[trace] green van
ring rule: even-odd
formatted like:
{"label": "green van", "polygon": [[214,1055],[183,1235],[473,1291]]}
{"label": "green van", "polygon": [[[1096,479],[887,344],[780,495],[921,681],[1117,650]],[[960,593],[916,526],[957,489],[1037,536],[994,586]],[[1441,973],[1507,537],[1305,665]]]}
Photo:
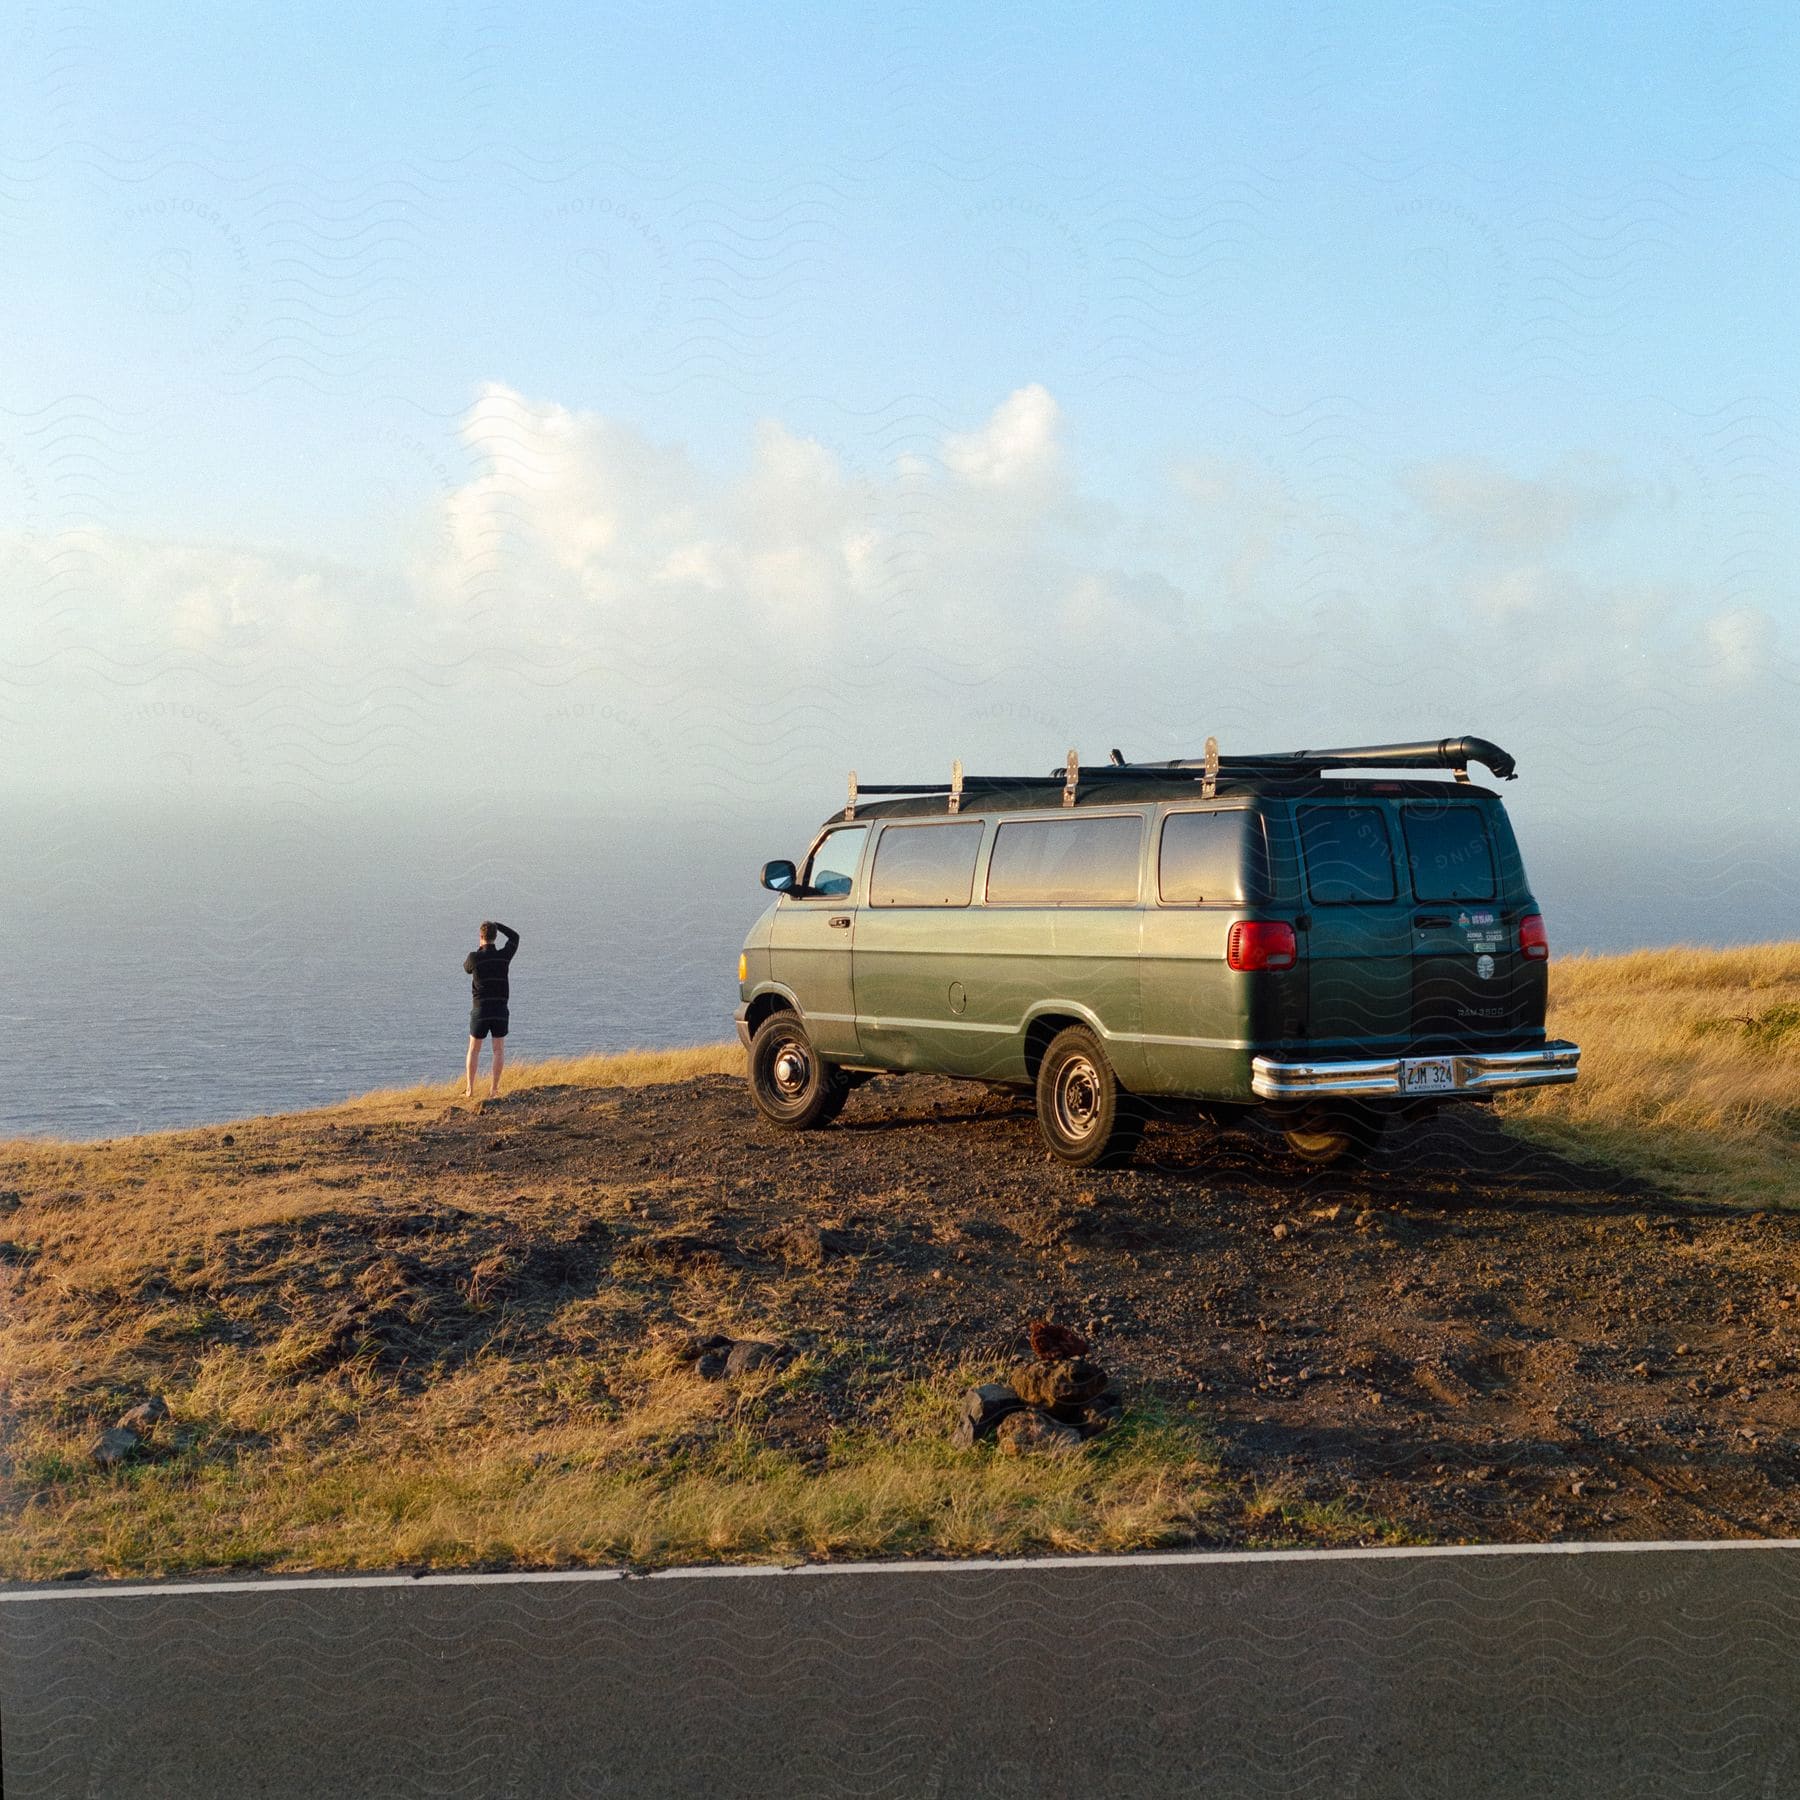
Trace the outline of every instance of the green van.
{"label": "green van", "polygon": [[[808,1129],[835,1118],[852,1086],[878,1072],[920,1072],[1033,1089],[1044,1142],[1077,1167],[1128,1159],[1151,1107],[1181,1101],[1225,1122],[1261,1115],[1310,1163],[1368,1151],[1392,1123],[1512,1088],[1574,1081],[1579,1048],[1545,1039],[1548,939],[1499,796],[1467,779],[1470,761],[1511,780],[1514,761],[1485,739],[1461,740],[1221,758],[1212,739],[1203,760],[1082,766],[1075,754],[1051,777],[964,777],[958,764],[949,783],[857,789],[800,861],[767,863],[761,881],[777,896],[751,930],[740,959],[737,1021],[756,1107],[778,1125]],[[1389,772],[1453,769],[1455,779]]]}

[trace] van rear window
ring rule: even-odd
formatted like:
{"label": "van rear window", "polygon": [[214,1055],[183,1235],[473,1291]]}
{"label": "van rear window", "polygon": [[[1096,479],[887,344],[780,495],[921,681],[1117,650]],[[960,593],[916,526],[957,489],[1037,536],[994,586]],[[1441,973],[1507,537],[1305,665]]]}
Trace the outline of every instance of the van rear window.
{"label": "van rear window", "polygon": [[1260,819],[1242,807],[1213,811],[1171,812],[1163,827],[1159,857],[1159,894],[1164,903],[1243,902],[1246,897],[1246,883],[1259,890],[1262,885],[1262,835]]}
{"label": "van rear window", "polygon": [[964,906],[970,903],[974,870],[985,827],[980,821],[959,825],[887,826],[878,842],[870,883],[870,904],[874,906]]}
{"label": "van rear window", "polygon": [[999,826],[989,868],[986,896],[991,905],[1098,905],[1135,903],[1138,895],[1142,821],[1138,816],[1112,816],[1098,818],[1008,822]]}
{"label": "van rear window", "polygon": [[1395,876],[1386,821],[1381,807],[1323,804],[1298,806],[1297,813],[1311,899],[1320,904],[1391,901],[1396,897]]}
{"label": "van rear window", "polygon": [[1480,806],[1428,801],[1404,805],[1402,815],[1414,894],[1420,901],[1475,901],[1495,898],[1494,856]]}

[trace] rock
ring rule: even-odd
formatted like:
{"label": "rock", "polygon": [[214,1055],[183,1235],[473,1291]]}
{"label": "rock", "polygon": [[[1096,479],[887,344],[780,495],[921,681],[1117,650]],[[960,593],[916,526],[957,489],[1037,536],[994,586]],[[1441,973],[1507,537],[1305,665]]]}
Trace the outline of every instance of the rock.
{"label": "rock", "polygon": [[952,1434],[952,1444],[958,1448],[968,1448],[981,1439],[993,1433],[1002,1420],[1021,1409],[1024,1404],[1012,1387],[1003,1384],[990,1383],[976,1386],[966,1392],[959,1403],[959,1418]]}
{"label": "rock", "polygon": [[717,1354],[722,1367],[724,1358],[730,1351],[735,1341],[728,1336],[718,1334],[687,1335],[676,1340],[670,1347],[674,1360],[692,1363]]}
{"label": "rock", "polygon": [[227,1132],[221,1135],[220,1142],[221,1146],[234,1146],[236,1141],[234,1134]]}
{"label": "rock", "polygon": [[364,1335],[369,1325],[364,1309],[353,1303],[346,1302],[333,1311],[323,1323],[322,1332],[334,1346],[347,1346],[354,1343]]}
{"label": "rock", "polygon": [[722,1378],[726,1370],[727,1356],[722,1352],[708,1352],[693,1360],[691,1366],[693,1372],[703,1380],[716,1380]]}
{"label": "rock", "polygon": [[1026,1404],[1047,1408],[1084,1401],[1100,1394],[1109,1385],[1106,1371],[1092,1363],[1078,1358],[1048,1363],[1019,1364],[1009,1375],[1009,1384]]}
{"label": "rock", "polygon": [[791,1347],[758,1340],[739,1340],[733,1344],[726,1357],[724,1373],[731,1378],[765,1368],[779,1368],[794,1356]]}
{"label": "rock", "polygon": [[1084,1440],[1079,1429],[1051,1418],[1047,1413],[1031,1408],[1026,1408],[1010,1413],[1002,1419],[997,1429],[997,1441],[1002,1452],[1014,1456],[1032,1454],[1066,1455],[1078,1450]]}
{"label": "rock", "polygon": [[771,1247],[789,1267],[820,1268],[831,1258],[848,1254],[848,1242],[837,1232],[812,1225],[796,1224],[776,1233],[771,1241]]}
{"label": "rock", "polygon": [[1086,1438],[1097,1436],[1124,1416],[1124,1397],[1115,1390],[1109,1389],[1101,1394],[1082,1401],[1062,1404],[1047,1410],[1058,1422],[1074,1426]]}
{"label": "rock", "polygon": [[1290,1228],[1286,1223],[1278,1223],[1273,1227],[1272,1236],[1278,1241],[1285,1240],[1291,1235]]}
{"label": "rock", "polygon": [[170,1416],[167,1404],[160,1395],[152,1395],[145,1401],[125,1412],[116,1422],[115,1428],[145,1434],[151,1431]]}
{"label": "rock", "polygon": [[1051,1363],[1084,1357],[1091,1347],[1087,1339],[1072,1328],[1055,1323],[1045,1316],[1031,1321],[1027,1327],[1027,1335],[1034,1357],[1040,1362]]}
{"label": "rock", "polygon": [[114,1427],[102,1432],[89,1449],[90,1459],[100,1468],[110,1468],[119,1465],[139,1447],[141,1440],[135,1431],[121,1427]]}
{"label": "rock", "polygon": [[716,1268],[735,1258],[734,1246],[725,1241],[689,1233],[671,1232],[643,1240],[635,1248],[635,1256],[654,1272],[673,1275],[704,1268]]}
{"label": "rock", "polygon": [[22,1198],[19,1190],[0,1190],[0,1211],[12,1211],[20,1207],[22,1203]]}

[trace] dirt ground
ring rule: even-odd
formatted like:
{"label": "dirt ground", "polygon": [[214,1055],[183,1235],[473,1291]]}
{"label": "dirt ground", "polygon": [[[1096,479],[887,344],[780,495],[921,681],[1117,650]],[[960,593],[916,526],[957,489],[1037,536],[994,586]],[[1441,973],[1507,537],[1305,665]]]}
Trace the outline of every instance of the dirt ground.
{"label": "dirt ground", "polygon": [[[1023,1358],[1026,1322],[1043,1314],[1082,1330],[1127,1392],[1199,1423],[1239,1504],[1215,1508],[1195,1542],[1267,1541],[1273,1513],[1286,1540],[1344,1541],[1343,1514],[1425,1541],[1800,1535],[1799,1216],[1689,1200],[1535,1149],[1471,1106],[1346,1172],[1309,1170],[1270,1136],[1159,1118],[1130,1169],[1077,1174],[1046,1156],[1025,1099],[928,1078],[880,1079],[855,1092],[834,1127],[790,1135],[759,1121],[740,1080],[714,1076],[642,1088],[534,1087],[476,1108],[433,1101],[366,1122],[308,1114],[8,1162],[11,1237],[43,1240],[0,1271],[38,1330],[95,1346],[85,1379],[57,1389],[57,1416],[104,1409],[220,1344],[312,1381],[357,1368],[419,1396],[487,1357],[523,1369],[570,1354],[605,1369],[653,1344],[748,1322],[831,1368],[944,1384],[954,1371]],[[214,1215],[209,1227],[172,1220],[164,1246],[95,1274],[108,1202],[171,1171]],[[759,1428],[772,1448],[824,1465],[835,1434],[860,1426],[869,1389],[848,1376],[798,1388]],[[46,1376],[21,1379],[13,1398],[32,1412]],[[1308,1532],[1311,1509],[1339,1509],[1336,1532]],[[124,1331],[136,1346],[123,1361],[100,1352]]]}
{"label": "dirt ground", "polygon": [[[1304,1499],[1342,1500],[1433,1540],[1800,1535],[1799,1219],[1690,1203],[1567,1161],[1511,1138],[1485,1109],[1465,1109],[1348,1173],[1310,1171],[1261,1134],[1158,1121],[1128,1170],[1073,1174],[1046,1157],[1025,1100],[926,1078],[875,1081],[854,1094],[835,1127],[787,1135],[759,1122],[738,1082],[711,1080],[611,1094],[533,1093],[415,1131],[374,1129],[359,1148],[372,1164],[397,1156],[451,1174],[643,1183],[611,1234],[611,1254],[677,1281],[682,1264],[715,1259],[753,1270],[796,1222],[826,1228],[839,1247],[790,1299],[797,1343],[814,1333],[866,1343],[903,1368],[1020,1356],[1024,1322],[1042,1312],[1083,1329],[1127,1388],[1200,1404],[1230,1475]],[[828,1391],[813,1423],[829,1424]]]}

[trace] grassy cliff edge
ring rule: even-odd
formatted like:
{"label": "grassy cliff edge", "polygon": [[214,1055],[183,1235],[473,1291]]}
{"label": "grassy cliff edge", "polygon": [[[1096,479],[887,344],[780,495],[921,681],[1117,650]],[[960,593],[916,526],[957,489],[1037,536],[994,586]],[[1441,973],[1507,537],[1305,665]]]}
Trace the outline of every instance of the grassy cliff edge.
{"label": "grassy cliff edge", "polygon": [[[1023,1116],[960,1122],[941,1099],[882,1134],[847,1134],[864,1162],[843,1176],[844,1135],[764,1146],[728,1078],[742,1073],[735,1045],[512,1066],[499,1103],[467,1106],[448,1087],[388,1090],[315,1112],[93,1144],[0,1144],[0,1572],[15,1578],[255,1568],[529,1565],[1122,1549],[1168,1544],[1393,1541],[1434,1532],[1375,1503],[1369,1484],[1233,1465],[1219,1450],[1225,1418],[1191,1354],[1159,1343],[1158,1289],[1188,1243],[1215,1274],[1253,1257],[1195,1316],[1244,1328],[1243,1423],[1259,1428],[1327,1354],[1295,1324],[1297,1377],[1268,1363],[1265,1311],[1301,1257],[1333,1256],[1386,1282],[1446,1184],[1402,1172],[1340,1190],[1295,1170],[1236,1162],[1216,1186],[1156,1184],[1153,1176],[1072,1177],[1035,1154]],[[1529,1144],[1624,1174],[1564,1230],[1608,1232],[1609,1193],[1662,1194],[1669,1217],[1782,1211],[1800,1198],[1800,944],[1565,959],[1553,969],[1553,1031],[1583,1043],[1581,1083],[1505,1102],[1486,1153],[1498,1167]],[[1127,1339],[1128,1419],[1073,1458],[1017,1459],[948,1444],[957,1392],[1004,1370],[1026,1311],[1080,1304]],[[792,1342],[791,1360],[728,1383],[701,1379],[681,1341],[698,1330]],[[1003,1314],[966,1331],[892,1326],[905,1303],[990,1282]],[[88,1454],[98,1432],[154,1392],[170,1407],[136,1454],[103,1468]],[[1719,1269],[1768,1286],[1786,1251],[1719,1240]],[[686,1114],[688,1092],[709,1097],[713,1133],[742,1131],[729,1166]],[[616,1128],[638,1093],[658,1093],[655,1131],[627,1141]],[[1547,1229],[1512,1184],[1510,1228]],[[1399,1379],[1376,1357],[1356,1379],[1371,1390]],[[1271,1246],[1268,1195],[1290,1207]],[[1418,1245],[1422,1280],[1443,1246]]]}

